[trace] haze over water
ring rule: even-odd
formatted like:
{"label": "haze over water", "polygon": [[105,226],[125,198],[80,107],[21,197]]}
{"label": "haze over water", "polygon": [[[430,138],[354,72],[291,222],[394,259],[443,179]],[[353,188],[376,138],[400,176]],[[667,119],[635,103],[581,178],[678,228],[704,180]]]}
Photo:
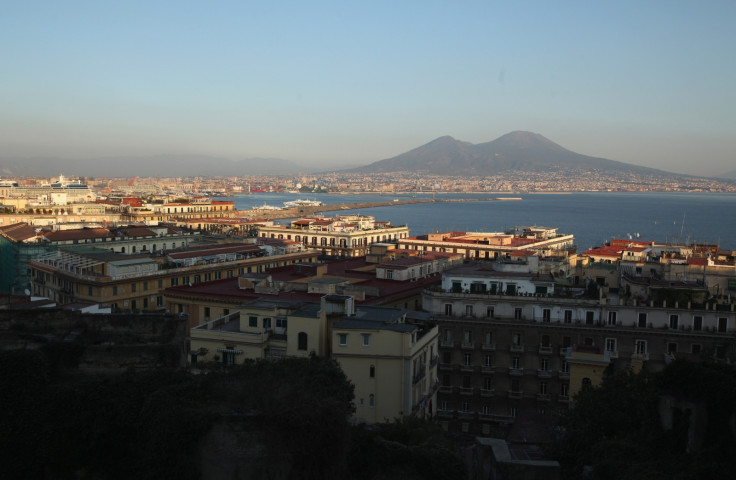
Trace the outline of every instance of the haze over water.
{"label": "haze over water", "polygon": [[[519,225],[531,225],[557,227],[560,233],[570,233],[575,236],[579,251],[599,245],[613,237],[638,239],[644,241],[682,241],[717,244],[726,249],[736,249],[736,194],[658,193],[622,193],[589,192],[566,194],[438,194],[436,198],[489,198],[506,196],[521,197],[522,201],[504,201],[416,204],[327,212],[326,215],[357,213],[375,216],[377,220],[388,220],[397,225],[408,224],[412,235],[420,235],[436,231],[483,231],[498,232]],[[265,204],[281,206],[284,201],[300,198],[316,199],[326,204],[378,201],[406,197],[398,196],[315,194],[254,194],[235,198],[236,209],[247,209]],[[432,195],[426,194],[416,198],[427,198]]]}

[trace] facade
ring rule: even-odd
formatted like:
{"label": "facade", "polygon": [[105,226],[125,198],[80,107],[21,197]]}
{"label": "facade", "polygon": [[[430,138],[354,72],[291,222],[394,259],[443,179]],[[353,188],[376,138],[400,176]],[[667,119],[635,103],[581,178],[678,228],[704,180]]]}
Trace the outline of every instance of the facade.
{"label": "facade", "polygon": [[343,370],[356,389],[356,420],[372,423],[410,416],[430,416],[436,400],[437,327],[431,324],[413,323],[407,319],[407,311],[399,308],[367,306],[356,306],[352,296],[329,294],[321,297],[318,302],[263,298],[257,299],[239,306],[237,311],[192,328],[190,333],[191,349],[190,362],[195,368],[215,361],[226,366],[243,363],[247,359],[275,359],[285,357],[307,357],[311,355],[331,357],[340,363]]}
{"label": "facade", "polygon": [[[497,271],[484,262],[444,271],[441,288],[424,290],[423,308],[432,314],[440,329],[438,419],[451,431],[495,436],[512,426],[518,417],[551,416],[567,408],[572,396],[585,382],[596,383],[606,368],[617,370],[638,369],[659,370],[674,357],[727,359],[733,357],[736,314],[732,301],[698,303],[640,302],[600,288],[591,291],[584,286],[596,282],[582,281],[579,287],[563,285],[558,277],[551,282],[541,281],[532,273],[515,275],[512,281],[502,267]],[[511,283],[517,285],[513,290],[506,287]]]}
{"label": "facade", "polygon": [[34,259],[29,264],[31,272],[31,290],[34,296],[45,296],[60,304],[79,302],[99,303],[123,311],[147,311],[164,309],[162,290],[171,286],[195,284],[223,278],[235,278],[239,275],[293,263],[316,260],[317,253],[309,251],[269,257],[259,248],[245,244],[226,245],[221,244],[176,252],[163,256],[146,251],[133,254],[118,253],[90,244],[63,247]]}
{"label": "facade", "polygon": [[574,235],[557,233],[557,228],[537,227],[517,227],[508,233],[458,232],[433,233],[420,236],[400,238],[398,243],[400,248],[415,250],[449,252],[462,254],[466,259],[495,259],[507,257],[524,252],[532,252],[536,255],[544,257],[549,256],[567,256],[570,252],[574,252]]}
{"label": "facade", "polygon": [[220,201],[207,198],[195,198],[187,202],[177,202],[149,203],[137,202],[126,207],[123,217],[126,221],[132,223],[155,224],[162,222],[174,222],[202,218],[230,218],[235,216],[234,201]]}
{"label": "facade", "polygon": [[405,226],[393,226],[388,222],[377,222],[374,217],[361,215],[349,215],[336,217],[316,217],[302,218],[294,221],[288,226],[277,225],[269,226],[258,226],[257,231],[258,237],[263,237],[292,240],[321,251],[326,255],[345,257],[353,257],[364,256],[369,253],[371,244],[385,242],[396,242],[409,236],[409,228]]}

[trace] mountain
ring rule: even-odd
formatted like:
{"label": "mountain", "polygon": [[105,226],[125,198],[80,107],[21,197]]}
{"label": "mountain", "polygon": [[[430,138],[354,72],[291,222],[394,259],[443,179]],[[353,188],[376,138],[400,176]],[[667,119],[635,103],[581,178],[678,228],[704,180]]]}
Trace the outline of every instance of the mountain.
{"label": "mountain", "polygon": [[368,173],[408,171],[422,171],[429,174],[467,176],[487,176],[512,171],[535,171],[539,172],[563,169],[590,170],[641,173],[665,173],[658,170],[606,159],[579,154],[566,149],[539,134],[523,131],[514,131],[488,143],[474,144],[457,140],[449,136],[444,136],[403,154],[349,171]]}
{"label": "mountain", "polygon": [[736,170],[730,170],[730,171],[722,173],[722,174],[716,176],[716,178],[725,179],[736,180]]}
{"label": "mountain", "polygon": [[194,155],[160,155],[143,157],[114,157],[74,159],[46,157],[24,158],[0,158],[0,177],[32,177],[55,176],[61,174],[69,176],[101,177],[154,176],[172,177],[269,175],[295,173],[307,170],[287,160],[268,158],[251,158],[239,160],[231,160],[226,158]]}

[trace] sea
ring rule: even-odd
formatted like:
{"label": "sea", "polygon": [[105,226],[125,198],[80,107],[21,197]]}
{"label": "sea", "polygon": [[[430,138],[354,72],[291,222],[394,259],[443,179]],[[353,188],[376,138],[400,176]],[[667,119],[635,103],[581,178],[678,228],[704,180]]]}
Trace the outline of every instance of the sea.
{"label": "sea", "polygon": [[[559,233],[574,234],[579,252],[600,245],[613,238],[663,242],[695,242],[716,245],[725,249],[736,250],[736,194],[687,193],[578,192],[574,193],[466,194],[459,193],[447,194],[435,193],[435,198],[492,198],[513,197],[521,200],[499,200],[464,202],[411,204],[328,212],[324,215],[356,213],[374,216],[377,220],[388,221],[395,225],[408,225],[411,235],[421,235],[433,232],[454,231],[481,232],[503,232],[516,226],[533,226],[556,227]],[[357,194],[320,194],[257,193],[232,197],[238,210],[244,210],[265,205],[283,206],[283,202],[299,199],[317,200],[327,204],[384,201],[396,199],[431,198],[432,194],[401,195]]]}

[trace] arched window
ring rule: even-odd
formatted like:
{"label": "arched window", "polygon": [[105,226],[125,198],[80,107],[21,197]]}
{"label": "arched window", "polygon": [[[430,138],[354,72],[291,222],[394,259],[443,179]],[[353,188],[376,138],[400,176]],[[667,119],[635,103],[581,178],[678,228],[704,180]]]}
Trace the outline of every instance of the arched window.
{"label": "arched window", "polygon": [[308,341],[308,337],[307,333],[303,332],[299,332],[298,335],[298,350],[301,350],[306,351],[307,349]]}

